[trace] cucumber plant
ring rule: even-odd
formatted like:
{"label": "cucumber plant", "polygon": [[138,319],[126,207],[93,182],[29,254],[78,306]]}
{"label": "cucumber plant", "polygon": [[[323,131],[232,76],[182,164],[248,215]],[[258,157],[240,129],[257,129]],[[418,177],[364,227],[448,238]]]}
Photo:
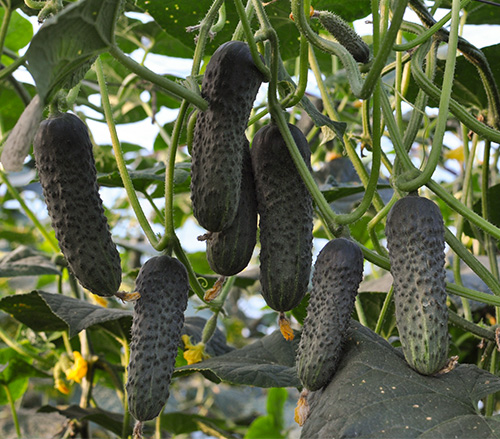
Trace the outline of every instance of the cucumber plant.
{"label": "cucumber plant", "polygon": [[[61,436],[133,436],[132,418],[138,419],[135,435],[188,435],[197,429],[221,436],[298,437],[287,413],[286,392],[268,392],[268,410],[253,420],[240,418],[249,406],[228,409],[226,395],[252,388],[252,411],[263,398],[259,387],[305,388],[309,395],[299,400],[298,421],[305,422],[302,437],[342,437],[348,435],[407,437],[460,431],[481,439],[499,428],[493,414],[498,402],[498,357],[496,342],[500,289],[496,257],[500,230],[497,213],[500,109],[498,44],[479,49],[466,40],[468,23],[494,24],[498,15],[494,5],[473,6],[468,0],[441,2],[437,21],[437,2],[337,2],[331,12],[311,10],[311,1],[267,2],[183,1],[182,6],[161,0],[50,2],[2,1],[0,34],[1,66],[0,146],[1,290],[0,398],[13,414],[11,436],[36,436],[22,420],[25,389],[48,393],[42,400],[68,402],[79,407],[43,407],[71,418]],[[40,128],[57,133],[36,138],[31,154],[32,130],[46,114],[58,114]],[[99,396],[113,388],[123,407],[110,409]],[[361,284],[347,328],[361,265],[359,249],[363,255],[367,282]],[[198,246],[193,221],[207,230],[207,242]],[[45,217],[36,169],[39,174],[52,219]],[[184,318],[185,339],[184,352],[178,348],[177,330]],[[42,26],[33,34],[30,21],[39,7]],[[278,311],[283,336],[273,332],[276,322],[268,308]],[[132,132],[122,131],[121,124],[147,122]],[[332,309],[343,310],[342,319],[327,320]],[[344,273],[345,281],[330,288],[329,280]],[[151,62],[155,55],[169,56],[161,66]],[[111,148],[99,127],[106,120]],[[368,19],[369,33],[352,21]],[[46,139],[51,139],[49,153],[39,153]],[[438,46],[447,44],[446,57],[437,56]],[[249,201],[251,185],[256,185],[256,203]],[[248,171],[248,142],[251,146],[252,177]],[[352,254],[351,265],[345,265],[340,253]],[[102,209],[113,225],[114,244]],[[78,281],[85,288],[104,297],[83,294]],[[338,302],[337,293],[347,290],[347,300]],[[312,261],[323,246],[311,278]],[[141,295],[134,305],[120,302]],[[256,300],[264,308],[249,310]],[[163,124],[166,108],[171,122]],[[140,261],[149,258],[138,275]],[[438,115],[428,109],[439,105]]]}

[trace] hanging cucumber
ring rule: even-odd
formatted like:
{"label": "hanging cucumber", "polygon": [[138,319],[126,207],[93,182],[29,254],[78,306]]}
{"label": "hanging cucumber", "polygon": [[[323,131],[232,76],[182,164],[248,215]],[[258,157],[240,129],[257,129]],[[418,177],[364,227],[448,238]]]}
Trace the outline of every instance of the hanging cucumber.
{"label": "hanging cucumber", "polygon": [[100,196],[92,147],[87,127],[76,115],[64,113],[41,122],[33,143],[34,154],[39,177],[51,222],[60,246],[72,272],[83,287],[100,296],[113,296],[120,288],[122,272],[119,253],[112,239]]}

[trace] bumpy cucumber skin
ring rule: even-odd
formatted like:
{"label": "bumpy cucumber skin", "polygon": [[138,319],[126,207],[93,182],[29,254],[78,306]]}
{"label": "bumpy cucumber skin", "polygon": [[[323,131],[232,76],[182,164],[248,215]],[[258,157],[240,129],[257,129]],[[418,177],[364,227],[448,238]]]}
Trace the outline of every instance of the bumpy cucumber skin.
{"label": "bumpy cucumber skin", "polygon": [[339,238],[329,242],[321,251],[316,260],[307,312],[297,353],[296,364],[298,376],[305,388],[312,391],[319,390],[329,383],[336,371],[341,355],[344,341],[348,331],[350,320],[359,286],[363,276],[363,255],[358,245],[351,241],[343,238]]}
{"label": "bumpy cucumber skin", "polygon": [[370,51],[368,46],[356,32],[340,17],[328,11],[317,11],[318,18],[325,29],[332,34],[339,43],[346,48],[356,61],[364,64],[368,62],[370,58]]}
{"label": "bumpy cucumber skin", "polygon": [[163,255],[148,260],[142,267],[136,280],[136,290],[142,296],[135,302],[133,320],[131,332],[130,357],[126,387],[128,398],[129,411],[139,422],[153,419],[160,413],[169,396],[169,388],[184,322],[184,312],[187,306],[189,285],[187,269],[176,259]]}
{"label": "bumpy cucumber skin", "polygon": [[49,215],[61,249],[73,273],[83,287],[100,296],[113,296],[120,287],[122,274],[119,253],[112,239],[98,189],[94,156],[92,150],[92,146],[86,125],[76,115],[65,113],[48,119],[41,123],[34,140],[33,145],[35,160]]}
{"label": "bumpy cucumber skin", "polygon": [[[259,223],[260,233],[260,279],[263,297],[268,305],[276,311],[288,311],[298,305],[306,293],[309,280],[312,261],[312,237],[313,217],[312,198],[300,176],[277,125],[271,123],[261,128],[254,137],[251,152],[257,198],[257,208],[260,219]],[[290,125],[288,126],[306,164],[310,167],[310,149],[305,137],[297,127]]]}
{"label": "bumpy cucumber skin", "polygon": [[242,172],[241,192],[238,209],[235,218],[230,226],[221,232],[212,233],[207,240],[207,259],[209,264],[213,271],[221,275],[230,276],[237,274],[247,267],[256,244],[257,226],[257,205],[253,172],[248,142],[247,140],[244,154]]}
{"label": "bumpy cucumber skin", "polygon": [[398,201],[392,208],[387,218],[386,233],[391,265],[391,273],[394,279],[394,300],[396,308],[397,325],[404,355],[409,365],[418,372],[425,375],[435,374],[445,366],[448,356],[448,309],[446,305],[445,278],[445,255],[444,251],[445,245],[443,218],[437,205],[430,200],[416,196],[407,196]]}
{"label": "bumpy cucumber skin", "polygon": [[217,49],[208,63],[202,83],[201,94],[209,103],[208,109],[198,115],[195,126],[192,146],[191,195],[193,214],[201,226],[212,232],[218,232],[228,227],[235,217],[239,202],[243,153],[246,143],[245,131],[251,110],[259,88],[264,78],[253,62],[248,44],[238,41],[231,41],[222,45]]}

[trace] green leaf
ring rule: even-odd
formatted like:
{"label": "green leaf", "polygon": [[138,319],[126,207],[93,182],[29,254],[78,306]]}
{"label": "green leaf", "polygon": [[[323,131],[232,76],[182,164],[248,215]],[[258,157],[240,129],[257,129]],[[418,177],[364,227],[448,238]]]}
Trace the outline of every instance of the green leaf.
{"label": "green leaf", "polygon": [[174,375],[184,375],[199,371],[208,379],[215,382],[226,381],[230,383],[263,387],[300,387],[300,382],[297,377],[295,367],[295,354],[298,343],[298,333],[293,341],[286,341],[279,331],[275,332],[241,349],[234,350],[224,355],[195,364],[181,367],[175,370]]}
{"label": "green leaf", "polygon": [[20,246],[13,251],[7,254],[2,258],[0,260],[0,277],[33,276],[43,275],[45,274],[60,275],[61,273],[55,264],[51,260],[41,253],[33,250],[30,247]]}
{"label": "green leaf", "polygon": [[132,317],[131,311],[112,308],[105,308],[77,299],[58,294],[54,294],[36,290],[26,294],[21,294],[4,297],[0,301],[0,309],[8,313],[16,319],[35,331],[55,331],[68,330],[71,338],[82,330],[97,324],[104,324],[111,321],[125,319],[129,325]]}
{"label": "green leaf", "polygon": [[288,395],[288,391],[283,388],[272,388],[268,390],[267,405],[267,412],[274,420],[275,425],[280,432],[284,428],[284,408]]}
{"label": "green leaf", "polygon": [[[33,35],[33,27],[29,20],[28,20],[15,11],[11,14],[11,17],[5,40],[5,46],[11,50],[17,52],[29,43]],[[0,22],[3,22],[5,12],[5,8],[0,8]]]}
{"label": "green leaf", "polygon": [[[346,184],[341,184],[326,190],[322,190],[322,192],[328,202],[332,202],[341,198],[342,198],[362,193],[366,190],[362,184],[352,183]],[[378,190],[383,189],[389,189],[392,187],[388,184],[378,184],[377,187]]]}
{"label": "green leaf", "polygon": [[10,348],[0,349],[0,405],[8,404],[9,401],[3,385],[8,386],[10,392],[13,399],[16,400],[24,394],[27,388],[29,379],[31,377],[46,377],[48,376],[37,369],[27,362],[25,358]]}
{"label": "green leaf", "polygon": [[[37,411],[40,413],[51,413],[56,412],[70,419],[76,419],[80,421],[87,420],[95,423],[103,427],[121,437],[122,433],[123,418],[123,414],[114,413],[98,408],[84,408],[74,405],[63,407],[55,407],[48,405],[44,405]],[[127,429],[127,435],[132,435],[132,427],[130,424]]]}
{"label": "green leaf", "polygon": [[451,430],[456,437],[478,438],[497,438],[500,425],[494,418],[484,418],[478,414],[477,401],[489,394],[500,391],[500,378],[472,365],[459,365],[451,372],[433,377],[420,375],[408,366],[401,352],[392,347],[388,342],[357,322],[352,320],[350,332],[339,367],[333,379],[323,392],[314,392],[309,399],[311,412],[302,429],[302,437],[347,437],[368,438],[384,437],[395,438],[411,437],[442,438],[449,437]]}
{"label": "green leaf", "polygon": [[42,101],[47,102],[55,92],[62,88],[70,88],[76,85],[84,76],[98,55],[108,49],[112,43],[113,39],[115,20],[121,4],[121,0],[85,0],[69,5],[53,18],[48,19],[33,38],[27,52],[28,68],[34,79]]}
{"label": "green leaf", "polygon": [[[152,16],[155,20],[169,36],[172,41],[172,43],[165,47],[163,54],[169,56],[187,58],[192,58],[194,53],[196,32],[188,33],[185,28],[197,25],[201,21],[208,11],[212,3],[212,0],[190,0],[181,2],[174,0],[137,0],[136,4]],[[238,21],[238,17],[233,2],[226,2],[226,22],[223,29],[219,31],[213,40],[208,42],[205,51],[207,55],[212,54],[218,46],[230,39]]]}
{"label": "green leaf", "polygon": [[[4,81],[0,83],[0,101],[2,104],[0,107],[0,122],[2,125],[2,133],[9,131],[14,127],[25,108],[28,103],[25,103],[14,89],[10,83]],[[32,93],[33,89],[32,85],[23,84],[24,87]]]}
{"label": "green leaf", "polygon": [[259,417],[255,419],[249,427],[243,439],[254,439],[269,438],[278,439],[284,437],[281,432],[279,428],[276,427],[273,416],[269,415],[265,415]]}
{"label": "green leaf", "polygon": [[[192,47],[182,44],[178,38],[165,32],[157,22],[152,21],[145,23],[127,17],[129,22],[121,24],[125,20],[120,20],[117,32],[117,42],[120,48],[126,53],[130,53],[137,49],[136,40],[147,41],[147,49],[150,53],[154,53],[168,55],[172,57],[185,58],[191,58],[194,54]],[[133,38],[129,37],[133,34]]]}
{"label": "green leaf", "polygon": [[[150,186],[157,185],[151,195],[154,198],[159,198],[164,196],[165,164],[161,163],[152,168],[138,170],[129,172],[130,177],[136,190],[144,193]],[[190,173],[183,166],[177,165],[174,171],[174,185],[177,194],[189,190]],[[123,187],[123,182],[118,170],[105,174],[98,175],[98,183],[103,186],[110,187]]]}

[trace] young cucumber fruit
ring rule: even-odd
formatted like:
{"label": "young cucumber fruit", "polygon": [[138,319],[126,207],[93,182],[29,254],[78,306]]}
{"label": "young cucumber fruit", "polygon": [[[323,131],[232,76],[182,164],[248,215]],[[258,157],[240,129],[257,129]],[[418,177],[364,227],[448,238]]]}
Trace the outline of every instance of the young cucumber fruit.
{"label": "young cucumber fruit", "polygon": [[337,369],[359,286],[363,276],[363,254],[357,244],[345,238],[337,238],[326,244],[319,254],[315,263],[311,291],[302,333],[297,353],[296,364],[298,376],[305,388],[312,391],[319,390],[329,383]]}
{"label": "young cucumber fruit", "polygon": [[199,113],[195,124],[192,147],[191,188],[191,197],[194,216],[202,227],[212,232],[218,232],[228,227],[234,220],[239,204],[243,152],[247,142],[245,132],[251,110],[259,88],[264,78],[254,63],[248,45],[240,41],[230,41],[219,47],[212,56],[207,66],[202,83],[201,94],[208,102],[208,110]]}
{"label": "young cucumber fruit", "polygon": [[166,255],[150,258],[142,267],[137,278],[135,291],[142,296],[135,302],[131,334],[130,357],[126,387],[128,398],[129,411],[139,422],[154,419],[161,411],[169,396],[169,388],[177,354],[184,322],[184,312],[187,306],[189,285],[187,271],[183,264],[177,260]]}
{"label": "young cucumber fruit", "polygon": [[244,269],[248,264],[251,258],[256,244],[257,224],[257,206],[254,181],[249,147],[246,141],[243,158],[241,191],[238,209],[235,218],[229,227],[220,232],[210,233],[207,239],[207,259],[212,270],[220,275],[229,276],[235,275]]}
{"label": "young cucumber fruit", "polygon": [[51,221],[62,252],[65,257],[72,272],[83,287],[100,296],[113,296],[120,287],[122,274],[119,254],[111,236],[98,189],[95,164],[91,142],[86,125],[76,115],[64,113],[41,122],[33,143],[34,154],[39,177]]}
{"label": "young cucumber fruit", "polygon": [[391,264],[391,273],[393,277],[394,299],[396,310],[397,325],[404,355],[409,365],[418,372],[425,375],[435,374],[445,366],[448,358],[448,309],[446,304],[445,277],[444,265],[445,261],[445,243],[443,218],[437,205],[428,199],[410,195],[399,200],[392,208],[387,218],[386,230],[387,242]]}
{"label": "young cucumber fruit", "polygon": [[[266,302],[272,309],[282,312],[290,310],[297,306],[305,295],[309,281],[312,258],[312,235],[313,217],[312,198],[299,174],[277,125],[271,123],[261,128],[254,137],[251,152],[257,199],[257,208],[260,219],[259,223],[260,233],[260,279],[263,296]],[[310,167],[310,149],[306,138],[296,126],[288,126],[306,164]]]}
{"label": "young cucumber fruit", "polygon": [[314,11],[313,16],[314,17],[318,18],[322,26],[343,46],[344,46],[357,62],[366,63],[370,60],[370,52],[369,47],[357,33],[339,16],[329,11]]}

